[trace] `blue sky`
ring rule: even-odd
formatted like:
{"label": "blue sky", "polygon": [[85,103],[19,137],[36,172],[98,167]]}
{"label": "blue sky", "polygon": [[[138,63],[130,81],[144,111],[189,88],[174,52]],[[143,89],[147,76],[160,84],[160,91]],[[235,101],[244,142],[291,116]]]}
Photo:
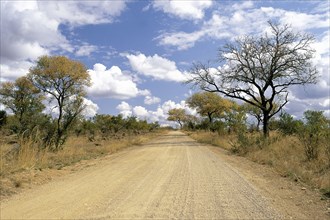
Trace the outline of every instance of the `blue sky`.
{"label": "blue sky", "polygon": [[11,81],[26,74],[35,61],[42,55],[64,55],[84,63],[87,67],[92,80],[92,85],[88,90],[86,115],[91,117],[94,113],[133,115],[151,121],[159,121],[165,125],[168,110],[177,107],[186,108],[189,113],[196,114],[194,110],[187,107],[184,101],[193,92],[190,87],[182,84],[193,62],[200,61],[216,60],[218,50],[225,42],[229,42],[242,35],[259,35],[267,29],[267,21],[271,20],[284,24],[290,24],[294,30],[315,34],[316,41],[313,46],[317,51],[313,61],[320,71],[320,79],[317,85],[290,88],[290,102],[284,109],[299,118],[306,109],[323,110],[330,114],[329,49],[329,1],[213,1],[209,0],[199,1],[123,1],[1,1],[1,81]]}

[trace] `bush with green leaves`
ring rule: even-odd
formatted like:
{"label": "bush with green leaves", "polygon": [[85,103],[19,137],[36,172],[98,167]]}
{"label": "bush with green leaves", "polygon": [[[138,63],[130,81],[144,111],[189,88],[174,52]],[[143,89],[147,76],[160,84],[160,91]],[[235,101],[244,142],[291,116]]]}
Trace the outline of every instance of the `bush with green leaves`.
{"label": "bush with green leaves", "polygon": [[249,149],[253,144],[253,143],[249,137],[243,132],[238,132],[236,136],[235,134],[234,140],[233,138],[230,142],[232,154],[233,153],[241,155],[245,155],[249,150]]}
{"label": "bush with green leaves", "polygon": [[290,135],[297,134],[299,131],[303,126],[303,122],[299,120],[295,120],[292,115],[289,114],[285,112],[282,112],[277,123],[277,126],[280,131],[284,134],[286,135]]}
{"label": "bush with green leaves", "polygon": [[320,147],[324,145],[328,145],[330,143],[326,143],[326,138],[327,134],[329,131],[329,120],[323,115],[323,111],[315,111],[309,110],[305,112],[304,113],[305,124],[299,133],[299,138],[303,144],[304,146],[305,155],[308,161],[317,159],[319,155],[319,151]]}

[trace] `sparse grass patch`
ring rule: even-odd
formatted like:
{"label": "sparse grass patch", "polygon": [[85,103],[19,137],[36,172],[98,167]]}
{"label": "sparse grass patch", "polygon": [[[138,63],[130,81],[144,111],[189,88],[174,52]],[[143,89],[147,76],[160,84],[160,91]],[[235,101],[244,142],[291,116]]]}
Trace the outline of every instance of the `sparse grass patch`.
{"label": "sparse grass patch", "polygon": [[[225,135],[221,136],[216,133],[201,131],[196,132],[190,132],[188,133],[191,137],[200,142],[218,146],[230,151],[246,157],[255,162],[273,167],[280,175],[313,187],[320,189],[325,194],[330,193],[330,169],[329,158],[327,153],[328,149],[328,145],[322,145],[319,149],[320,153],[318,158],[314,160],[308,160],[305,155],[305,151],[304,144],[295,136],[286,136],[276,132],[271,133],[269,140],[263,141],[259,138],[258,134],[244,134],[244,140],[237,140],[237,136],[231,135]],[[232,143],[241,144],[236,150],[231,147],[238,147]],[[244,147],[242,151],[239,147]]]}
{"label": "sparse grass patch", "polygon": [[55,152],[38,147],[36,142],[34,142],[32,138],[21,139],[16,142],[18,143],[10,144],[2,142],[0,146],[0,154],[1,158],[0,163],[0,171],[1,183],[10,182],[13,184],[0,184],[0,195],[7,195],[11,190],[7,188],[11,185],[15,188],[20,188],[25,180],[24,180],[24,175],[19,176],[19,172],[39,171],[45,169],[57,169],[59,170],[67,166],[72,165],[80,161],[99,157],[114,153],[121,149],[135,145],[140,145],[157,136],[161,131],[138,135],[125,135],[125,137],[118,139],[113,139],[105,140],[99,139],[94,142],[89,141],[88,137],[82,136],[78,137],[74,136],[69,137],[62,150]]}
{"label": "sparse grass patch", "polygon": [[219,136],[218,134],[214,132],[204,131],[201,131],[197,132],[185,132],[194,139],[201,143],[210,144],[214,146],[222,147],[223,148],[228,150],[231,148],[230,141],[230,140],[232,136],[230,135]]}

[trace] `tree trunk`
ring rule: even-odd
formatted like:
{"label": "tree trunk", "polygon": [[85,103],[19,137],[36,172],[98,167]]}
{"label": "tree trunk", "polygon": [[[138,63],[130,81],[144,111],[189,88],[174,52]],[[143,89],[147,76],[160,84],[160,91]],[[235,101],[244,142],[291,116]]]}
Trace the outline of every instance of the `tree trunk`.
{"label": "tree trunk", "polygon": [[213,120],[212,119],[212,113],[207,113],[208,115],[210,125],[211,124]]}
{"label": "tree trunk", "polygon": [[265,138],[268,138],[269,136],[269,130],[268,126],[269,120],[269,112],[263,112],[263,134]]}
{"label": "tree trunk", "polygon": [[182,129],[182,124],[180,120],[178,120],[179,126],[180,124],[180,129]]}
{"label": "tree trunk", "polygon": [[60,98],[58,100],[59,115],[57,121],[57,126],[55,145],[55,149],[54,149],[55,151],[59,150],[59,148],[61,144],[60,141],[61,143],[62,134],[63,136],[63,131],[61,125],[63,114],[63,101],[60,96]]}
{"label": "tree trunk", "polygon": [[257,132],[259,131],[260,123],[261,123],[261,119],[257,119],[257,124],[256,128]]}

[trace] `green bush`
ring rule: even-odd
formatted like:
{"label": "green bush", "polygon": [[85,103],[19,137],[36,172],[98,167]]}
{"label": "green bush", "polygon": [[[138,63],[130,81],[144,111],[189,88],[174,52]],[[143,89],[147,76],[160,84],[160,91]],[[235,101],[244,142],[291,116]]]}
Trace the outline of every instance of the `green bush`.
{"label": "green bush", "polygon": [[325,116],[323,115],[323,111],[313,111],[309,110],[309,111],[304,112],[305,123],[303,127],[299,133],[299,138],[303,144],[304,146],[305,155],[308,161],[313,160],[314,160],[318,158],[319,154],[319,150],[321,146],[325,144],[328,145],[328,143],[326,143],[326,139],[329,128],[329,122]]}
{"label": "green bush", "polygon": [[280,117],[277,123],[278,128],[282,133],[286,135],[290,135],[297,134],[303,125],[303,122],[299,120],[294,120],[294,118],[289,114],[284,112],[280,114]]}

